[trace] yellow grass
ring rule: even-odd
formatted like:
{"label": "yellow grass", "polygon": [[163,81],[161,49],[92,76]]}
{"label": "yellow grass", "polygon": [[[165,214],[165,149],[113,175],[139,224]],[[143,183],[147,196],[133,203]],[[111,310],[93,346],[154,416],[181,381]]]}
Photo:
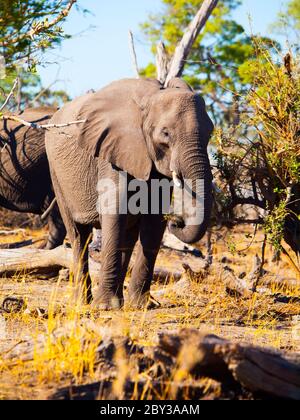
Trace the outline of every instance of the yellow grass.
{"label": "yellow grass", "polygon": [[[11,279],[0,281],[0,303],[6,295],[22,296],[30,310],[26,313],[4,316],[10,340],[5,352],[0,355],[0,398],[7,398],[13,392],[17,392],[20,398],[30,398],[34,396],[34,391],[47,388],[54,389],[71,384],[84,384],[101,380],[101,367],[97,358],[97,349],[101,341],[107,337],[129,337],[133,342],[145,346],[156,345],[159,332],[173,331],[185,328],[197,328],[204,332],[216,334],[236,342],[244,341],[253,344],[296,352],[300,350],[300,339],[299,324],[295,319],[300,313],[299,301],[275,304],[272,295],[279,294],[292,298],[300,298],[300,283],[294,285],[272,281],[268,286],[260,285],[263,289],[247,300],[226,295],[223,272],[219,262],[225,255],[231,262],[227,264],[238,274],[243,271],[250,273],[254,256],[259,250],[261,245],[259,236],[246,256],[240,256],[237,251],[233,256],[229,251],[225,240],[220,240],[214,244],[215,263],[208,277],[202,281],[196,278],[191,279],[189,290],[184,293],[178,293],[174,287],[175,281],[171,279],[167,284],[157,284],[153,286],[153,295],[162,302],[162,308],[156,311],[131,311],[107,312],[91,311],[89,307],[73,306],[69,303],[70,289],[67,284],[34,280],[20,274]],[[144,371],[141,375],[135,366],[131,366],[123,350],[118,350],[114,361],[117,371],[113,380],[113,391],[116,396],[122,396],[124,382],[129,378],[136,384],[142,379],[146,380],[142,398],[146,399],[152,386],[150,377]],[[187,373],[196,355],[190,355],[188,348],[183,348],[178,358],[178,364],[173,376],[157,398],[161,399],[170,398],[176,394],[176,384],[190,380]],[[270,262],[272,250],[268,249],[266,269],[270,272],[266,277],[295,278],[295,274],[285,258],[277,265]],[[34,360],[27,361],[21,357],[13,359],[8,357],[16,344],[29,336],[34,342]],[[248,239],[238,230],[231,235],[238,249],[244,249]],[[175,261],[162,251],[158,263],[166,268]],[[48,315],[47,319],[38,316],[32,308],[44,308]],[[208,381],[205,385],[209,391],[212,382]],[[132,399],[138,395],[135,389]],[[15,237],[8,239],[15,241]]]}

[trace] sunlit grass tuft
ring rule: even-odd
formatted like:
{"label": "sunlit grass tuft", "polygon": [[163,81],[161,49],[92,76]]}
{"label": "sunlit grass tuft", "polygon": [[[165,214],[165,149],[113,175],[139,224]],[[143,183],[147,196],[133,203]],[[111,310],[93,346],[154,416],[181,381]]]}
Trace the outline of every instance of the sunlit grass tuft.
{"label": "sunlit grass tuft", "polygon": [[[294,275],[284,260],[277,266],[267,263],[266,268],[269,273],[259,286],[259,291],[248,298],[227,295],[224,276],[219,261],[226,255],[228,263],[237,273],[250,271],[254,255],[261,245],[254,243],[253,248],[246,257],[230,254],[222,241],[214,245],[214,265],[204,280],[187,276],[178,283],[174,277],[153,285],[152,294],[163,306],[155,311],[136,311],[128,310],[112,312],[93,311],[88,307],[72,303],[70,285],[53,281],[37,281],[21,273],[1,283],[0,299],[13,294],[23,298],[29,310],[21,313],[4,315],[7,328],[7,343],[0,357],[0,397],[16,391],[20,397],[25,398],[37,390],[47,387],[53,389],[100,381],[103,373],[98,351],[100,343],[112,337],[126,337],[136,344],[149,348],[157,344],[158,334],[166,331],[174,332],[184,328],[196,328],[205,333],[215,334],[235,342],[243,342],[296,352],[300,350],[299,330],[297,318],[300,312],[300,283],[288,281]],[[116,352],[111,362],[114,367],[111,371],[112,391],[116,398],[122,398],[125,382],[130,381],[133,385],[132,398],[148,399],[150,394],[159,399],[173,398],[182,383],[188,384],[190,379],[187,373],[196,356],[189,348],[182,349],[172,376],[158,390],[154,385],[151,367],[141,373],[121,347]],[[178,263],[178,256],[165,255],[162,251],[158,263],[168,269],[169,264]],[[23,341],[31,342],[32,346],[26,358],[26,351],[15,355],[15,345]],[[286,303],[275,303],[276,294],[288,298]],[[238,230],[232,238],[242,247],[241,235]],[[212,385],[210,380],[203,380],[203,389],[209,391]],[[34,309],[43,308],[46,317],[42,317]],[[271,261],[271,251],[267,256],[267,260]],[[188,399],[188,386],[184,391]],[[278,282],[281,277],[288,280]],[[5,383],[12,384],[8,388]]]}

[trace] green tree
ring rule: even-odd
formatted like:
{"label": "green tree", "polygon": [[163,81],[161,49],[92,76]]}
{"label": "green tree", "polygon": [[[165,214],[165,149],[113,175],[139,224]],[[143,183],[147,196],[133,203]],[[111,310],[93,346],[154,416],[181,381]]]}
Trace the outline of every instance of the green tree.
{"label": "green tree", "polygon": [[66,102],[70,100],[69,94],[62,90],[57,90],[54,88],[55,82],[50,86],[44,89],[40,76],[36,73],[28,72],[24,70],[20,70],[17,74],[14,70],[8,73],[6,78],[0,81],[0,96],[6,97],[11,90],[17,76],[19,79],[19,86],[17,91],[15,94],[15,101],[11,100],[8,106],[9,109],[13,111],[21,111],[29,107],[46,106],[61,107]]}
{"label": "green tree", "polygon": [[[249,88],[249,81],[245,76],[245,71],[252,62],[255,55],[255,50],[251,37],[247,36],[243,27],[232,19],[232,12],[241,4],[241,0],[225,0],[219,3],[193,47],[189,58],[186,64],[184,76],[189,83],[196,89],[201,91],[209,101],[210,109],[217,122],[223,122],[232,123],[236,117],[236,101],[238,97],[233,93],[238,92],[242,96]],[[161,39],[165,42],[167,52],[172,55],[187,26],[195,15],[203,2],[203,0],[162,0],[164,8],[161,13],[149,16],[148,20],[142,24],[142,29],[146,37],[151,43],[153,52],[155,55],[157,42]],[[144,76],[155,77],[155,65],[151,62],[143,71]],[[265,42],[271,44],[270,40],[266,39]]]}
{"label": "green tree", "polygon": [[275,25],[274,26],[275,30],[284,31],[285,33],[290,31],[294,31],[299,37],[300,25],[300,4],[299,0],[290,0],[284,10],[279,14],[279,18]]}
{"label": "green tree", "polygon": [[17,76],[20,82],[14,96],[16,101],[9,101],[8,110],[20,111],[29,106],[47,105],[60,106],[70,98],[65,92],[42,87],[41,79],[36,72],[36,65],[42,62],[42,57],[46,50],[53,48],[70,36],[63,31],[62,25],[78,0],[0,0],[0,95],[5,99],[12,87]]}
{"label": "green tree", "polygon": [[77,0],[64,0],[60,1],[52,0],[0,0],[0,53],[5,59],[8,68],[14,67],[19,60],[26,60],[31,67],[35,67],[38,53],[44,53],[46,49],[56,46],[63,39],[69,36],[63,32],[61,25],[68,15]]}
{"label": "green tree", "polygon": [[[244,99],[248,110],[243,116],[239,126],[225,130],[217,130],[216,135],[218,150],[216,157],[221,182],[223,209],[225,213],[232,211],[237,205],[250,204],[260,207],[266,211],[264,222],[265,231],[271,244],[279,251],[286,252],[282,246],[283,238],[288,243],[295,253],[300,254],[300,122],[299,118],[300,100],[300,62],[299,57],[287,54],[280,66],[281,55],[271,55],[269,51],[262,47],[257,49],[257,55],[255,69],[250,67],[249,72],[253,80],[253,87]],[[247,131],[248,136],[244,135]]]}

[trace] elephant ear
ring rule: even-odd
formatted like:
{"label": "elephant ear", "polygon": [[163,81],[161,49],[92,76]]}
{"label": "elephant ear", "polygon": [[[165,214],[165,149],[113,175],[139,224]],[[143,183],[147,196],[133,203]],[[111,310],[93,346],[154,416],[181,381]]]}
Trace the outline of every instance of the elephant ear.
{"label": "elephant ear", "polygon": [[173,78],[168,82],[167,87],[167,88],[180,89],[186,90],[190,92],[193,92],[193,90],[191,86],[181,78]]}
{"label": "elephant ear", "polygon": [[95,157],[99,157],[109,162],[118,168],[128,173],[135,178],[141,180],[148,180],[152,169],[152,161],[149,156],[142,128],[142,110],[151,96],[160,90],[161,86],[159,82],[153,80],[141,79],[139,80],[129,79],[113,83],[99,92],[88,96],[80,110],[78,117],[79,120],[86,120],[80,131],[79,140],[79,145],[87,150]]}

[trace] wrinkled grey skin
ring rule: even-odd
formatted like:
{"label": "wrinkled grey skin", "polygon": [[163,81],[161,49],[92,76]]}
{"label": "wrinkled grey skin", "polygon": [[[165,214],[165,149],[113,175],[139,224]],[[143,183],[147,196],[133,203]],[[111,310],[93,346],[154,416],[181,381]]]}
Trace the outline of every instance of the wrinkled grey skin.
{"label": "wrinkled grey skin", "polygon": [[[55,197],[53,190],[45,148],[45,131],[35,130],[24,126],[19,123],[10,121],[0,123],[0,149],[2,149],[0,156],[0,206],[16,212],[29,213],[40,215],[46,211]],[[66,231],[59,212],[57,204],[50,213],[48,218],[49,234],[45,249],[52,249],[62,244],[66,235]],[[50,108],[27,109],[20,117],[26,121],[42,124],[46,124],[57,110]]]}
{"label": "wrinkled grey skin", "polygon": [[102,228],[102,245],[100,283],[94,299],[95,307],[103,309],[120,308],[123,304],[123,284],[133,249],[137,242],[137,256],[133,269],[129,289],[129,304],[138,307],[149,304],[151,283],[155,262],[167,223],[163,215],[103,215],[100,220],[96,207],[98,198],[97,185],[99,179],[109,178],[117,181],[120,169],[126,172],[133,178],[147,182],[154,178],[170,179],[174,170],[181,179],[203,179],[205,185],[202,198],[204,207],[201,219],[195,226],[185,226],[185,219],[169,223],[169,230],[185,243],[193,243],[200,240],[208,227],[212,203],[212,177],[207,150],[208,142],[213,130],[213,125],[207,114],[203,99],[194,93],[188,85],[180,79],[173,79],[165,90],[157,80],[134,80],[128,79],[113,83],[101,91],[76,99],[54,115],[52,122],[61,123],[73,120],[87,120],[84,124],[70,127],[66,130],[46,133],[46,147],[54,188],[74,253],[74,270],[77,285],[75,297],[82,295],[86,303],[92,302],[91,281],[88,271],[88,243],[93,227]]}

